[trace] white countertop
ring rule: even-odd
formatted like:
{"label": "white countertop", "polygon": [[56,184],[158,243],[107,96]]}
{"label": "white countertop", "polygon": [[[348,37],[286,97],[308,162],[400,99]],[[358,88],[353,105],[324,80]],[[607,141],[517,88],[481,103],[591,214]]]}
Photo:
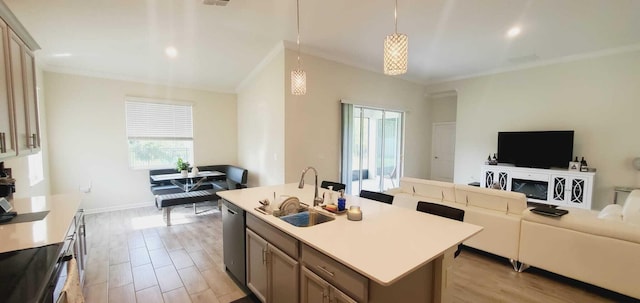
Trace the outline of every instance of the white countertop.
{"label": "white countertop", "polygon": [[[267,198],[272,201],[274,190],[277,196],[284,195],[296,196],[302,202],[312,205],[315,186],[307,184],[304,189],[298,189],[297,184],[282,185],[217,192],[219,196],[237,205],[250,213],[312,247],[326,254],[372,280],[382,285],[389,285],[408,274],[440,256],[448,249],[459,244],[482,230],[482,227],[436,216],[354,196],[347,196],[347,208],[351,205],[359,205],[363,213],[363,221],[349,221],[346,215],[336,215],[336,220],[309,227],[296,227],[278,218],[258,212],[254,208],[261,205],[257,201]],[[320,188],[320,196],[327,190]]]}
{"label": "white countertop", "polygon": [[41,196],[19,199],[15,199],[9,203],[13,205],[13,210],[20,214],[45,211],[49,211],[45,218],[39,221],[8,224],[0,225],[0,253],[48,245],[64,241],[69,227],[79,207],[81,201],[79,193],[78,194],[64,195]]}

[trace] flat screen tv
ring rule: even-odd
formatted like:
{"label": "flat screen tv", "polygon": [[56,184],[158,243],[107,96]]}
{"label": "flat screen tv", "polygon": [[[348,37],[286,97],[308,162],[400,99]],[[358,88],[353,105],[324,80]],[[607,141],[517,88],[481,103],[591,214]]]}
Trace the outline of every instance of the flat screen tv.
{"label": "flat screen tv", "polygon": [[543,168],[568,168],[568,162],[572,160],[573,154],[573,147],[574,131],[527,131],[523,132],[498,132],[498,142],[497,157],[499,163],[511,164],[522,167]]}

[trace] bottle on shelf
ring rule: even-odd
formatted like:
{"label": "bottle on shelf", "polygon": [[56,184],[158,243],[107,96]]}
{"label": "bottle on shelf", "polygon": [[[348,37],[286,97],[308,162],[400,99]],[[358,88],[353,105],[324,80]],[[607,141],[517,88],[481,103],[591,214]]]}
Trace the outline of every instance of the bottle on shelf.
{"label": "bottle on shelf", "polygon": [[582,156],[580,163],[580,171],[583,172],[587,172],[589,170],[588,167],[587,161]]}

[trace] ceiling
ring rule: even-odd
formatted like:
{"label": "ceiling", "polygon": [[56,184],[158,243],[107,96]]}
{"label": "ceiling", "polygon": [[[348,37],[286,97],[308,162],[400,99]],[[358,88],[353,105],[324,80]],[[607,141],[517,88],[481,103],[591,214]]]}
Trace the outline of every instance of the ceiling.
{"label": "ceiling", "polygon": [[[42,47],[36,54],[40,64],[47,70],[221,91],[233,92],[268,53],[283,40],[290,45],[296,38],[295,0],[232,0],[226,7],[205,5],[198,0],[6,0],[4,1]],[[583,55],[640,49],[640,0],[398,0],[398,32],[409,35],[409,72],[401,78],[420,83],[429,83],[572,58]],[[383,56],[382,45],[384,37],[393,32],[394,0],[300,0],[301,43],[303,52],[381,73]],[[513,26],[520,26],[523,33],[512,39],[506,38],[506,32]],[[164,55],[167,46],[175,46],[179,55],[172,59]]]}

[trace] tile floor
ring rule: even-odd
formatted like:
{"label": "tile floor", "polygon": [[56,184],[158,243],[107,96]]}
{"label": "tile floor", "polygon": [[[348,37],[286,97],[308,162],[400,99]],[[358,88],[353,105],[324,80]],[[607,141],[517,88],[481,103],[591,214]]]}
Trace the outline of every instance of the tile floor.
{"label": "tile floor", "polygon": [[172,211],[172,220],[173,226],[167,227],[162,218],[162,212],[153,207],[86,215],[88,253],[88,263],[85,280],[84,291],[86,302],[90,303],[165,302],[193,302],[224,303],[233,301],[246,295],[226,273],[222,259],[222,225],[220,212],[211,203],[198,205],[198,212],[209,210],[198,215],[193,215],[193,208],[177,207]]}

